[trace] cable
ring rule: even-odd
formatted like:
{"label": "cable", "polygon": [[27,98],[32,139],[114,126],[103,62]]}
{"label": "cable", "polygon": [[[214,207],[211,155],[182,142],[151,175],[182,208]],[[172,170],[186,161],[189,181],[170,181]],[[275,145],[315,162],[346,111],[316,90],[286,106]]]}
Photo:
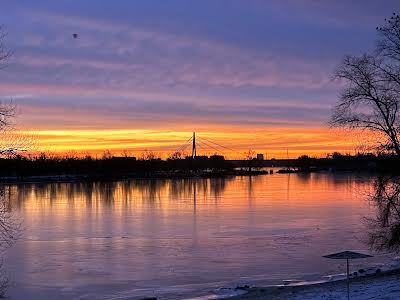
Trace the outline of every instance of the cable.
{"label": "cable", "polygon": [[191,142],[193,137],[190,137],[185,143],[177,148],[175,152],[179,152],[186,148],[190,143]]}
{"label": "cable", "polygon": [[177,150],[178,150],[183,147],[187,146],[192,140],[192,137],[189,138],[189,139],[180,146],[179,146]]}
{"label": "cable", "polygon": [[215,150],[220,153],[221,152],[223,152],[221,150],[214,147],[208,144],[203,141],[202,142],[198,142],[204,144],[205,145],[209,148],[211,148]]}
{"label": "cable", "polygon": [[203,137],[200,137],[200,138],[205,140],[216,145],[218,145],[218,146],[229,150],[235,152],[240,153],[238,152],[237,151],[233,149],[219,144]]}
{"label": "cable", "polygon": [[185,150],[190,144],[187,144],[187,145],[180,149],[179,152],[184,152]]}

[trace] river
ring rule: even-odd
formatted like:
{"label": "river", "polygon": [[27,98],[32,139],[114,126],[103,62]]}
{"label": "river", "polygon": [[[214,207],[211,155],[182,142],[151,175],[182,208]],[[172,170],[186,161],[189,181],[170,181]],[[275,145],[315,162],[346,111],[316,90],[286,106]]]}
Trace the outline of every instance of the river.
{"label": "river", "polygon": [[[345,272],[344,262],[322,258],[322,255],[345,249],[352,249],[369,252],[364,242],[365,226],[363,218],[374,214],[374,206],[365,199],[371,188],[371,177],[362,175],[347,174],[314,173],[310,174],[279,174],[244,177],[201,179],[128,180],[119,182],[23,184],[4,186],[12,213],[23,223],[20,238],[4,253],[4,267],[11,284],[8,294],[12,299],[132,299],[142,296],[157,296],[161,299],[174,299],[207,294],[220,287],[227,287],[239,284],[280,284],[284,280],[317,280],[328,274]],[[352,262],[352,269],[390,262],[390,255],[376,254],[374,258]]]}

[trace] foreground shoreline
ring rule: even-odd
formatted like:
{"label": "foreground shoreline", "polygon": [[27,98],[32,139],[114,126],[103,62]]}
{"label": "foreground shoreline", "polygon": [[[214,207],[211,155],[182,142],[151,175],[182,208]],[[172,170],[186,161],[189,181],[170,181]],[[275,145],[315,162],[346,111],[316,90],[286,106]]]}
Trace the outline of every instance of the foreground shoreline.
{"label": "foreground shoreline", "polygon": [[[307,284],[305,285],[281,286],[257,287],[243,288],[247,293],[237,296],[229,297],[230,300],[254,300],[269,299],[273,300],[278,299],[291,299],[295,300],[312,299],[347,299],[346,280],[331,281]],[[351,299],[400,299],[400,268],[395,269],[375,274],[371,274],[350,279],[350,289]]]}

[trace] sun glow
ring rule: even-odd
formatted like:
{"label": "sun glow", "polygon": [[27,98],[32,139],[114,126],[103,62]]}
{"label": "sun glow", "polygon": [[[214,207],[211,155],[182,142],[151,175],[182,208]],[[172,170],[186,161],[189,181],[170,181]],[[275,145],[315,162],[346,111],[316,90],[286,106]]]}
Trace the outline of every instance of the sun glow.
{"label": "sun glow", "polygon": [[[220,129],[196,131],[196,143],[198,155],[222,154],[229,159],[242,159],[245,152],[250,149],[258,153],[264,153],[267,158],[295,158],[304,154],[316,157],[323,157],[335,151],[347,153],[354,153],[359,145],[354,135],[342,134],[339,137],[338,132],[325,128],[319,129],[302,128],[246,129]],[[184,154],[190,154],[191,144],[186,142],[192,135],[192,131],[162,130],[148,130],[114,129],[112,130],[40,130],[35,133],[35,152],[46,152],[55,155],[75,155],[80,156],[88,154],[99,155],[107,150],[116,155],[128,154],[138,156],[145,151],[153,151],[158,157],[166,158],[185,144]]]}

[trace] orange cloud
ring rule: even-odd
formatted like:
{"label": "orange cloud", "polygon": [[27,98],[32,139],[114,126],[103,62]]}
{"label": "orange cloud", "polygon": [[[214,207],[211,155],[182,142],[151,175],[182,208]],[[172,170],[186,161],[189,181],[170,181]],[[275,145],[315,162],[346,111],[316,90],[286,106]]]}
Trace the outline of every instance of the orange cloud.
{"label": "orange cloud", "polygon": [[[355,139],[347,135],[340,137],[333,130],[322,128],[313,129],[307,128],[279,128],[264,130],[252,129],[225,128],[221,127],[197,132],[197,146],[199,155],[210,155],[216,153],[222,154],[231,159],[241,159],[247,150],[252,149],[259,153],[264,153],[269,158],[286,158],[288,152],[291,159],[303,154],[320,157],[334,151],[349,152],[353,153],[359,144]],[[188,131],[168,130],[148,130],[115,129],[111,130],[45,130],[37,131],[35,135],[37,150],[62,155],[70,153],[72,148],[77,155],[86,153],[99,154],[106,150],[110,150],[114,155],[119,155],[125,150],[137,156],[145,150],[150,150],[165,158],[183,144],[191,137],[192,133]],[[191,146],[190,143],[186,148],[189,155]],[[224,146],[225,148],[218,146],[217,144]]]}

